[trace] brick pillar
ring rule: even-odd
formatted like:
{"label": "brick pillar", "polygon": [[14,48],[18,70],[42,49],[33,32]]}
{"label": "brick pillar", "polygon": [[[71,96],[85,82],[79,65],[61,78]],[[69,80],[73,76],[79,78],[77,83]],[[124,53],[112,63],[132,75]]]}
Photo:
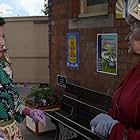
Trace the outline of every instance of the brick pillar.
{"label": "brick pillar", "polygon": [[74,17],[78,17],[78,15],[80,12],[80,0],[71,0],[71,4],[72,14],[73,19]]}

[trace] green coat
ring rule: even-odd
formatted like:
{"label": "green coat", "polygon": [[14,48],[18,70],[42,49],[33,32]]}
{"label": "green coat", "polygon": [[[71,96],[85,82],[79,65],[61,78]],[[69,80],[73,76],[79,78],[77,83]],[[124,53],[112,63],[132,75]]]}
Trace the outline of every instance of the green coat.
{"label": "green coat", "polygon": [[26,116],[22,115],[22,111],[24,108],[24,107],[21,103],[20,99],[19,98],[19,92],[13,80],[12,75],[12,71],[10,66],[7,62],[3,61],[0,61],[0,120],[9,120],[14,118],[16,121],[21,122],[22,122],[25,117]]}

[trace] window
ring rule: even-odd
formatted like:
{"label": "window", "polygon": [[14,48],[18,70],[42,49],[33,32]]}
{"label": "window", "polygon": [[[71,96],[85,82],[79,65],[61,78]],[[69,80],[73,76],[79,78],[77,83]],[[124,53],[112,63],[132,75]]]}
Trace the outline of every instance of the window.
{"label": "window", "polygon": [[94,16],[103,15],[107,15],[108,13],[108,0],[80,0],[81,8],[81,12],[79,16],[79,17]]}

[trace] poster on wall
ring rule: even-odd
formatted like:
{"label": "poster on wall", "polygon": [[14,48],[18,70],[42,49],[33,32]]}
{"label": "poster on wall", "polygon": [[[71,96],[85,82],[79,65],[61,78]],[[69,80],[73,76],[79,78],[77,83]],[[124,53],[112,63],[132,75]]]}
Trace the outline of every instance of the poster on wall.
{"label": "poster on wall", "polygon": [[128,11],[135,11],[135,10],[137,7],[140,1],[140,0],[117,0],[116,3],[116,7],[115,11],[116,15],[116,19],[126,18],[128,15]]}
{"label": "poster on wall", "polygon": [[118,35],[115,33],[108,33],[106,34],[97,34],[97,72],[105,73],[115,75],[117,75],[117,49]]}
{"label": "poster on wall", "polygon": [[79,68],[79,33],[67,33],[66,38],[66,51],[67,63],[66,61],[67,67],[72,68]]}

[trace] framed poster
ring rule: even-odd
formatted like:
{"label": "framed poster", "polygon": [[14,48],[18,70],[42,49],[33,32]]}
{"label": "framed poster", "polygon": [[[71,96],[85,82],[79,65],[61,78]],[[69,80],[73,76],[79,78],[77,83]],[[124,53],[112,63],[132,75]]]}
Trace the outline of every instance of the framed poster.
{"label": "framed poster", "polygon": [[79,68],[79,33],[67,33],[66,40],[66,56],[67,60],[66,60],[67,62],[66,63],[67,67],[74,68]]}
{"label": "framed poster", "polygon": [[105,73],[115,75],[117,75],[117,49],[118,35],[115,33],[108,33],[106,34],[97,34],[97,72]]}
{"label": "framed poster", "polygon": [[66,86],[67,80],[66,76],[61,75],[57,75],[57,85],[65,88]]}

